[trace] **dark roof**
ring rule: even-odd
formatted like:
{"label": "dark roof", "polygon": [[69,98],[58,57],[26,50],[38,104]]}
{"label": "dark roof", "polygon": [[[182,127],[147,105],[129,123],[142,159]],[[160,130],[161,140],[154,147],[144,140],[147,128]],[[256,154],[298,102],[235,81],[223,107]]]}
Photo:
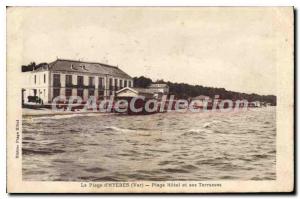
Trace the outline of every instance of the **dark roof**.
{"label": "dark roof", "polygon": [[49,63],[49,70],[52,71],[59,71],[76,72],[85,73],[98,74],[102,74],[109,75],[122,78],[132,78],[118,67],[105,64],[101,63],[92,62],[88,62],[72,60],[61,59],[57,59],[56,61]]}
{"label": "dark roof", "polygon": [[143,93],[154,94],[153,90],[152,89],[144,88],[139,88],[133,87],[135,88],[131,88],[137,91],[139,93]]}

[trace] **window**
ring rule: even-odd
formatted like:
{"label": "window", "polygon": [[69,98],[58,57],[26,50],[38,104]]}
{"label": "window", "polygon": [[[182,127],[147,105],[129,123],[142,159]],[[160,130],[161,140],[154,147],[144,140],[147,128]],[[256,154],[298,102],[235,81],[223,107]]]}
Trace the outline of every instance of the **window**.
{"label": "window", "polygon": [[58,97],[56,96],[60,96],[60,89],[58,88],[54,88],[53,91],[53,98]]}
{"label": "window", "polygon": [[129,81],[128,80],[129,87],[132,87],[132,84],[131,83],[133,82]]}
{"label": "window", "polygon": [[79,86],[83,86],[84,85],[83,80],[83,76],[77,76],[77,85]]}
{"label": "window", "polygon": [[44,74],[44,83],[46,83],[46,74]]}
{"label": "window", "polygon": [[89,89],[88,91],[88,95],[89,97],[94,96],[94,89]]}
{"label": "window", "polygon": [[70,88],[66,88],[65,91],[65,95],[67,99],[71,96],[72,96],[72,89]]}
{"label": "window", "polygon": [[98,99],[104,99],[104,90],[98,90]]}
{"label": "window", "polygon": [[83,89],[77,89],[77,96],[83,98]]}
{"label": "window", "polygon": [[112,82],[112,78],[110,78],[109,81],[109,90],[113,90]]}
{"label": "window", "polygon": [[34,84],[36,84],[36,75],[34,75]]}
{"label": "window", "polygon": [[103,89],[104,88],[103,83],[103,78],[101,77],[99,77],[99,83],[98,87],[99,89]]}
{"label": "window", "polygon": [[124,87],[127,87],[127,80],[124,80]]}
{"label": "window", "polygon": [[85,65],[80,65],[79,67],[83,69],[83,70],[87,70],[87,69]]}
{"label": "window", "polygon": [[66,75],[66,87],[71,87],[72,85],[72,75]]}
{"label": "window", "polygon": [[60,87],[60,74],[53,74],[53,86],[56,87]]}
{"label": "window", "polygon": [[116,90],[118,90],[118,80],[116,79],[114,79],[114,85]]}
{"label": "window", "polygon": [[46,96],[45,97],[46,94],[46,90],[44,88],[44,99]]}
{"label": "window", "polygon": [[95,84],[94,77],[89,77],[89,86],[94,86]]}
{"label": "window", "polygon": [[121,80],[119,80],[119,87],[122,88],[123,88],[123,81]]}

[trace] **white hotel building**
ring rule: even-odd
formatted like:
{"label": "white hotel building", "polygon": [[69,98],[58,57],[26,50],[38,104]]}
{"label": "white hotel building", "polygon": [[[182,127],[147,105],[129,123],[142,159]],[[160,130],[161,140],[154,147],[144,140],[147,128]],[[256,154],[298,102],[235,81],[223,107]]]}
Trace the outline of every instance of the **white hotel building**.
{"label": "white hotel building", "polygon": [[23,72],[24,81],[22,92],[23,102],[28,103],[33,96],[37,97],[42,100],[45,105],[51,103],[54,98],[58,96],[66,96],[67,98],[71,96],[80,96],[83,100],[87,100],[90,96],[94,96],[99,100],[108,98],[122,88],[127,87],[133,87],[133,82],[132,78],[118,67],[100,63],[86,62],[61,59],[57,59],[56,61],[46,64],[34,71]]}

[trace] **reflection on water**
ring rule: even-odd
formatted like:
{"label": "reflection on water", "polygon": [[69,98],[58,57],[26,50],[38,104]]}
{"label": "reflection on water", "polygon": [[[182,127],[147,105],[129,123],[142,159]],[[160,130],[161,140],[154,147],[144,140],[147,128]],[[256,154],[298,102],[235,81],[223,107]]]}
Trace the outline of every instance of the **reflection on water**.
{"label": "reflection on water", "polygon": [[276,108],[268,108],[252,109],[245,112],[221,113],[161,113],[147,116],[95,115],[42,117],[31,119],[25,117],[23,121],[23,180],[39,181],[43,180],[52,181],[124,181],[147,180],[159,181],[172,180],[229,180],[233,179],[248,180],[276,180],[275,170],[276,142]]}

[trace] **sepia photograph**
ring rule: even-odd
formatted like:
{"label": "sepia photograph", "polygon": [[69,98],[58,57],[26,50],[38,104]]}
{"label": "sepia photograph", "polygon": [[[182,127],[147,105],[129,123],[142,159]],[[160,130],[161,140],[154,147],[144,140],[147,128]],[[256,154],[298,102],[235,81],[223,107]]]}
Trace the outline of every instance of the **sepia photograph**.
{"label": "sepia photograph", "polygon": [[8,192],[110,193],[127,192],[147,193],[256,192],[291,192],[294,188],[293,148],[294,121],[294,7],[13,7],[6,7],[7,23],[7,96]]}

